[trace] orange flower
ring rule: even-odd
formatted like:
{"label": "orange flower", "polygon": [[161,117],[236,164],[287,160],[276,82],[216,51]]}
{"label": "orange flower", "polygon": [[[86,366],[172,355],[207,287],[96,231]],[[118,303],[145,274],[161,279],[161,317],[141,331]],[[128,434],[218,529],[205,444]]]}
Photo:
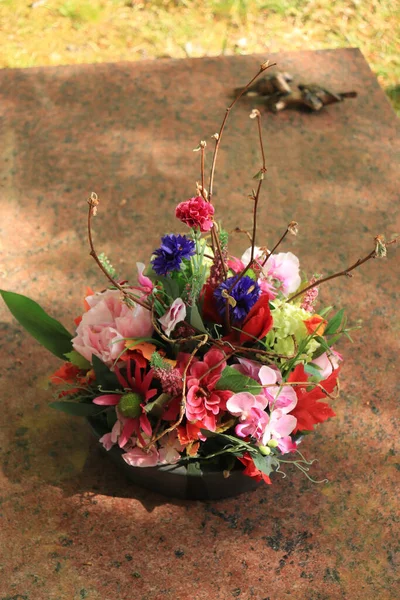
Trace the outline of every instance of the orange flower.
{"label": "orange flower", "polygon": [[306,327],[308,332],[310,335],[314,334],[322,336],[325,330],[327,323],[327,321],[320,316],[316,314],[304,321],[303,321]]}

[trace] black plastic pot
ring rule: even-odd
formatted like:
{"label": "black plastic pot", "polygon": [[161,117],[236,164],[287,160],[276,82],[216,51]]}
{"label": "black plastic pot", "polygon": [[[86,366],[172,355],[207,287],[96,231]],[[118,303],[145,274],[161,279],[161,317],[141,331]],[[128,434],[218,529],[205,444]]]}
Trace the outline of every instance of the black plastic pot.
{"label": "black plastic pot", "polygon": [[[188,473],[186,466],[178,465],[164,465],[156,467],[133,467],[127,464],[122,457],[123,451],[115,445],[110,451],[103,450],[109,457],[126,475],[133,483],[149,490],[174,498],[194,500],[216,500],[235,496],[256,489],[259,484],[255,479],[245,476],[240,468],[232,470],[228,478],[224,478],[222,471],[214,470],[204,467],[197,473]],[[88,422],[97,440],[104,434],[95,419],[89,417]]]}

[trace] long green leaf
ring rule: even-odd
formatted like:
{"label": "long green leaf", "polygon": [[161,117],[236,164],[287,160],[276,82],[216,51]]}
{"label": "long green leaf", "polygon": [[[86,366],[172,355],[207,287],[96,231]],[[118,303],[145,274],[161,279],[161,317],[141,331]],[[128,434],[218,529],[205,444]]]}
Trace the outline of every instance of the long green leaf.
{"label": "long green leaf", "polygon": [[328,323],[325,329],[324,334],[327,335],[334,334],[339,328],[342,322],[344,315],[344,309],[340,309]]}
{"label": "long green leaf", "polygon": [[109,408],[108,406],[102,406],[90,403],[84,403],[64,401],[56,401],[49,404],[50,407],[54,409],[71,415],[84,417],[93,416],[97,415],[103,412]]}
{"label": "long green leaf", "polygon": [[3,290],[0,290],[0,293],[10,311],[16,319],[25,329],[29,333],[43,346],[58,357],[65,360],[64,355],[73,350],[71,339],[71,335],[60,322],[51,317],[34,301],[23,295]]}
{"label": "long green leaf", "polygon": [[235,393],[246,391],[256,395],[261,392],[261,385],[251,378],[242,374],[238,371],[230,366],[226,366],[222,372],[221,376],[216,385],[216,389],[221,390],[229,390]]}

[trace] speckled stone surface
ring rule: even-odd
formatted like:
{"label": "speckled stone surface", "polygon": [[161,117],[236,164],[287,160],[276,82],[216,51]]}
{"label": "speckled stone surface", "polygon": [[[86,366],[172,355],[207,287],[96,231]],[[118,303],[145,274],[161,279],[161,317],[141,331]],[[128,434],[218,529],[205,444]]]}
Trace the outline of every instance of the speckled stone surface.
{"label": "speckled stone surface", "polygon": [[[393,599],[399,596],[398,420],[399,370],[399,257],[394,248],[388,261],[370,261],[349,280],[341,279],[323,289],[322,302],[347,309],[351,323],[363,322],[363,329],[354,332],[354,344],[342,343],[344,357],[341,398],[334,403],[337,416],[304,441],[302,450],[310,457],[319,456],[312,475],[329,478],[329,485],[314,485],[297,472],[239,498],[211,503],[172,501],[132,486],[101,454],[83,421],[50,411],[43,380],[60,363],[28,337],[1,304],[0,309],[1,347],[0,600],[280,600]],[[123,276],[133,277],[136,260],[146,261],[162,233],[181,230],[173,215],[176,203],[193,195],[199,156],[191,150],[218,129],[233,88],[245,83],[266,57],[248,56],[0,71],[0,215],[0,287],[32,296],[70,329],[81,307],[86,284],[101,289],[105,283],[88,253],[85,228],[87,195],[95,189],[102,203],[95,224],[95,244],[107,254]],[[319,82],[338,91],[357,90],[360,96],[316,114],[285,112],[278,115],[264,114],[263,127],[268,169],[260,211],[259,243],[273,245],[291,218],[300,223],[300,235],[287,241],[282,249],[297,253],[306,272],[328,273],[344,268],[370,251],[374,234],[400,231],[398,185],[398,128],[394,113],[361,54],[354,49],[317,52],[285,53],[270,57],[298,79]],[[247,196],[254,184],[251,177],[260,167],[255,123],[247,117],[255,102],[246,99],[231,115],[216,172],[215,203],[227,229],[252,225]],[[239,252],[246,240],[232,237],[232,249]]]}

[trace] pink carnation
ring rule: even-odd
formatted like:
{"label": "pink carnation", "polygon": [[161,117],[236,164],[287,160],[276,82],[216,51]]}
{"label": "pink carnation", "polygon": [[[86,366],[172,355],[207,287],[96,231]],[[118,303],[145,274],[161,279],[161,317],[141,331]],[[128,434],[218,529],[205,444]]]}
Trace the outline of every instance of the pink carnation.
{"label": "pink carnation", "polygon": [[74,349],[91,362],[93,354],[108,366],[111,366],[124,350],[125,344],[124,338],[131,338],[150,337],[153,332],[150,312],[139,305],[130,308],[122,301],[121,294],[118,290],[106,290],[105,292],[89,296],[85,299],[90,309],[83,316],[72,341]]}
{"label": "pink carnation", "polygon": [[179,204],[176,208],[176,217],[191,228],[200,228],[200,232],[207,232],[213,227],[213,221],[212,217],[214,213],[214,208],[212,204],[204,200],[201,196],[197,196]]}

